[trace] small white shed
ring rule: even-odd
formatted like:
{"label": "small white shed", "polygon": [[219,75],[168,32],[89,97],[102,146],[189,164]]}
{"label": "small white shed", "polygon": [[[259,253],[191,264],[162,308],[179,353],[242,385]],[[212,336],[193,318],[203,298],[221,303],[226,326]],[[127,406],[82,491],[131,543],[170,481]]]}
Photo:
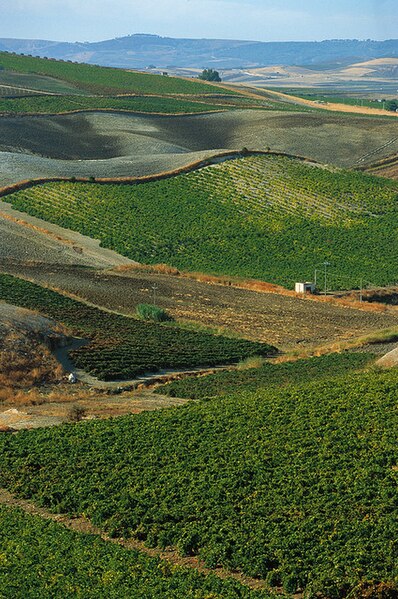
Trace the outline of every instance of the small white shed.
{"label": "small white shed", "polygon": [[295,292],[298,293],[304,294],[309,293],[314,293],[316,288],[315,283],[311,282],[296,282],[295,285]]}

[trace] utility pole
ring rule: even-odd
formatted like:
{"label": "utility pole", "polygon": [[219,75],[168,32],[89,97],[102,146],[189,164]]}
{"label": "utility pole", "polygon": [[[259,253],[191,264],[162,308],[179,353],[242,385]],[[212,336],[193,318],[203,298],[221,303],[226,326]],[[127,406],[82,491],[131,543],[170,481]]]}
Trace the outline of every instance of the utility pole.
{"label": "utility pole", "polygon": [[156,292],[158,288],[158,287],[155,282],[152,286],[153,294],[153,305],[156,305]]}
{"label": "utility pole", "polygon": [[317,269],[315,269],[314,274],[314,283],[316,289],[317,281]]}
{"label": "utility pole", "polygon": [[363,300],[363,281],[364,280],[360,279],[360,291],[359,298],[361,304]]}
{"label": "utility pole", "polygon": [[328,261],[324,261],[323,265],[324,267],[324,294],[326,297],[327,293],[327,267],[331,265]]}

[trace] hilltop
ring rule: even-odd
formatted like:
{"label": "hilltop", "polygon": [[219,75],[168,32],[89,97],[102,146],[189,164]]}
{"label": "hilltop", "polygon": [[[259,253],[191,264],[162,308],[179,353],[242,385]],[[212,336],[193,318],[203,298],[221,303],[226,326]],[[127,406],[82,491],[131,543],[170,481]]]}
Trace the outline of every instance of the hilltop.
{"label": "hilltop", "polygon": [[159,68],[186,67],[244,68],[257,66],[282,65],[302,65],[351,63],[386,57],[398,57],[398,40],[375,41],[371,40],[327,40],[320,42],[262,42],[246,40],[199,39],[180,39],[144,34],[136,34],[94,43],[82,42],[69,43],[44,40],[14,39],[0,38],[0,50],[51,57],[103,65],[127,68],[145,68],[152,64]]}

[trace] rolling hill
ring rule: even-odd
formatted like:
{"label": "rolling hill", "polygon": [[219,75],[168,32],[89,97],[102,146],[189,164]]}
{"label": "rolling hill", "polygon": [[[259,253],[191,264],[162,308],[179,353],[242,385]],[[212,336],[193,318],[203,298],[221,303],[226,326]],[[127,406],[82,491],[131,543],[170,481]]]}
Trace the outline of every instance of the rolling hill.
{"label": "rolling hill", "polygon": [[29,186],[4,197],[17,209],[100,240],[103,245],[140,262],[153,264],[163,262],[184,270],[253,278],[281,284],[291,288],[296,280],[311,279],[324,261],[330,262],[329,285],[335,289],[357,287],[364,281],[379,285],[393,284],[397,279],[398,248],[396,243],[398,222],[397,201],[398,188],[395,182],[356,172],[344,171],[285,156],[268,154],[245,157],[209,166],[189,173],[148,182],[110,184],[82,182],[55,182]]}

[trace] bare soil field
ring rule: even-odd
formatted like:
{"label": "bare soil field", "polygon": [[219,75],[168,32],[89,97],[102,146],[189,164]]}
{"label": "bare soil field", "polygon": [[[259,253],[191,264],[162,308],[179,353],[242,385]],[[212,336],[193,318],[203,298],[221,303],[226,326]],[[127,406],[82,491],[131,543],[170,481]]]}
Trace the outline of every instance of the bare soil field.
{"label": "bare soil field", "polygon": [[110,250],[99,247],[99,241],[46,222],[13,209],[10,205],[0,201],[0,258],[5,264],[31,261],[49,264],[71,264],[101,268],[126,264],[131,264],[134,262]]}
{"label": "bare soil field", "polygon": [[91,113],[59,116],[25,117],[5,117],[0,120],[0,185],[5,185],[29,178],[59,176],[132,177],[174,169],[206,156],[211,151],[240,150],[243,146],[253,150],[271,149],[309,157],[320,162],[349,167],[370,155],[368,162],[387,157],[398,149],[388,143],[398,138],[398,123],[382,117],[368,117],[320,112],[285,112],[254,110],[237,110],[230,112],[203,115],[169,116],[152,116],[109,113]]}
{"label": "bare soil field", "polygon": [[1,271],[23,276],[35,282],[53,287],[105,308],[129,315],[134,315],[137,303],[155,303],[165,309],[176,319],[195,323],[237,334],[250,339],[268,342],[282,349],[305,348],[354,337],[382,329],[398,326],[398,315],[392,307],[384,312],[369,312],[312,300],[240,289],[230,286],[203,283],[186,278],[161,274],[131,271],[124,275],[70,265],[8,264],[3,260],[0,264]]}

